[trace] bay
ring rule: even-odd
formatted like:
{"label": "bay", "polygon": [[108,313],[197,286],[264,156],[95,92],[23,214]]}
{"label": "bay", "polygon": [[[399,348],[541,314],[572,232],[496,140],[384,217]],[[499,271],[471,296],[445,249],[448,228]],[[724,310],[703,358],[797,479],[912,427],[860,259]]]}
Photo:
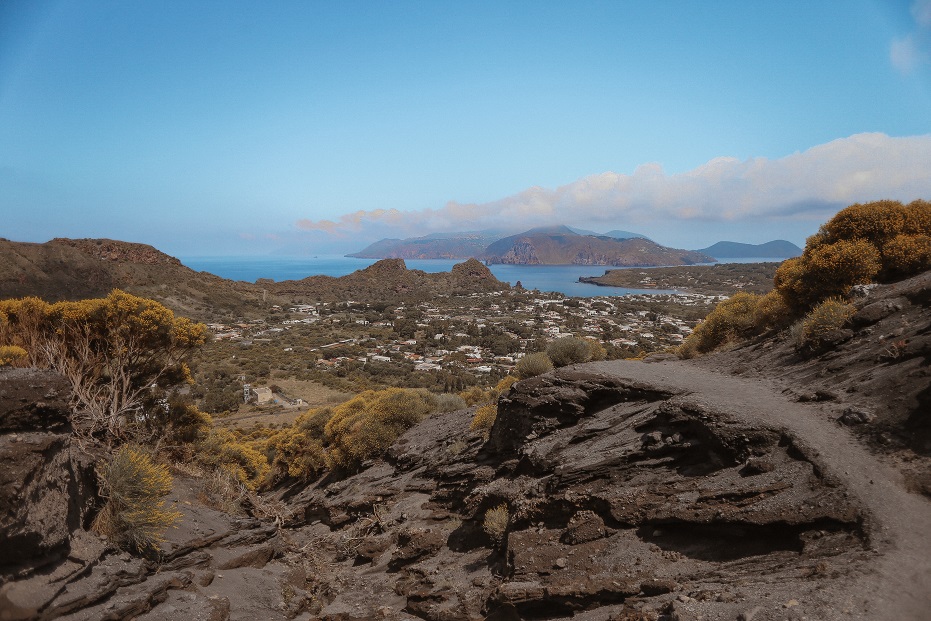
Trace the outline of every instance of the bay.
{"label": "bay", "polygon": [[[266,278],[277,281],[296,280],[315,275],[340,277],[374,264],[376,259],[364,259],[334,255],[321,255],[312,257],[268,257],[262,256],[180,257],[183,264],[197,271],[205,271],[224,278],[254,283],[257,279]],[[610,266],[560,265],[530,266],[497,264],[488,267],[498,279],[514,285],[519,281],[524,288],[550,292],[557,292],[574,297],[618,296],[643,293],[654,294],[675,292],[665,290],[604,287],[578,282],[579,276],[599,276],[609,269],[622,269]],[[449,260],[408,260],[404,261],[408,269],[415,269],[430,273],[447,272],[463,259]],[[735,262],[756,262],[763,259],[743,259]]]}

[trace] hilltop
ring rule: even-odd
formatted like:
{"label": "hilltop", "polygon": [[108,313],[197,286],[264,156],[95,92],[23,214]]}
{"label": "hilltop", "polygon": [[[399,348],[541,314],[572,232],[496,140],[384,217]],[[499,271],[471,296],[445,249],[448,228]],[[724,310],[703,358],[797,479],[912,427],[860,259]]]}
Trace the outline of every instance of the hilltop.
{"label": "hilltop", "polygon": [[0,240],[0,299],[33,296],[52,301],[85,299],[105,296],[115,288],[160,301],[179,313],[197,318],[213,316],[217,312],[247,314],[256,312],[263,307],[261,288],[249,283],[230,281],[205,272],[196,272],[185,266],[177,259],[161,252],[149,245],[106,239],[71,239],[57,238],[45,243],[29,243]]}
{"label": "hilltop", "polygon": [[511,285],[499,281],[485,266],[473,258],[454,266],[450,272],[432,273],[407,269],[404,259],[383,259],[368,267],[343,277],[312,276],[299,280],[283,281],[279,283],[260,279],[259,284],[280,296],[321,301],[354,301],[427,299],[440,295],[465,295],[471,293],[508,290]]}

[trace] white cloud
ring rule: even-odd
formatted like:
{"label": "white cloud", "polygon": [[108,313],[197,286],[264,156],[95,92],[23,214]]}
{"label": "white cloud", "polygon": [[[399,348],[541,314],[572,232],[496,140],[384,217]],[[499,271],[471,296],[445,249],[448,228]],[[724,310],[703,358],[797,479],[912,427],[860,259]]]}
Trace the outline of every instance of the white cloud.
{"label": "white cloud", "polygon": [[929,31],[931,31],[931,0],[915,0],[911,6],[911,13],[916,25],[914,31],[902,37],[893,39],[890,45],[890,60],[894,68],[903,74],[908,75],[929,62]]}
{"label": "white cloud", "polygon": [[551,224],[571,224],[648,226],[672,222],[713,223],[760,223],[793,220],[822,221],[847,204],[887,198],[908,201],[918,198],[931,198],[931,175],[926,164],[931,161],[931,135],[894,138],[881,133],[860,134],[826,143],[779,159],[755,158],[743,161],[732,158],[718,158],[685,173],[669,175],[656,163],[643,164],[630,174],[607,172],[589,176],[553,190],[535,187],[489,203],[475,204],[449,203],[441,208],[407,212],[392,210],[357,211],[333,221],[299,221],[297,226],[305,230],[323,230],[335,235],[417,236],[436,231],[466,230],[499,227],[517,230]]}
{"label": "white cloud", "polygon": [[927,56],[920,48],[912,35],[908,35],[902,38],[893,40],[890,47],[890,59],[894,67],[903,74],[910,74],[920,65],[927,61]]}
{"label": "white cloud", "polygon": [[911,7],[911,12],[918,25],[925,28],[931,28],[931,0],[915,0]]}

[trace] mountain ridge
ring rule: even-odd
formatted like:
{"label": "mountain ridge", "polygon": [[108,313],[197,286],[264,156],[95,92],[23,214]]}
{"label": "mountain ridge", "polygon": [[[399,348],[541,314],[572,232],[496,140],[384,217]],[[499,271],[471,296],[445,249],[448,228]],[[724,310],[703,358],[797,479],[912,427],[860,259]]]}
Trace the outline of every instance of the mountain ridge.
{"label": "mountain ridge", "polygon": [[508,289],[509,285],[496,279],[486,267],[474,259],[456,265],[448,272],[430,274],[417,270],[408,270],[402,259],[381,260],[364,269],[341,277],[311,276],[304,279],[276,282],[263,278],[255,283],[229,280],[207,272],[197,272],[183,265],[180,260],[145,244],[107,239],[79,239],[57,238],[45,243],[16,242],[0,238],[0,298],[39,297],[51,302],[103,297],[114,289],[157,300],[178,313],[198,319],[214,319],[217,313],[260,315],[271,305],[289,303],[293,296],[331,301],[353,299],[362,301],[404,297],[420,299],[439,294],[462,294]]}
{"label": "mountain ridge", "polygon": [[[552,225],[532,228],[526,231],[510,234],[497,230],[440,233],[408,238],[385,238],[372,243],[359,251],[345,255],[349,257],[375,259],[395,258],[410,259],[464,259],[472,257],[492,263],[500,262],[495,259],[505,253],[498,245],[490,252],[489,247],[503,240],[520,236],[559,235],[573,235],[622,241],[632,239],[653,240],[642,234],[630,231],[616,229],[603,233],[566,225]],[[710,259],[745,258],[767,257],[784,259],[799,256],[803,250],[792,242],[780,239],[758,244],[753,244],[723,240],[704,248],[691,251],[705,255]],[[626,266],[635,264],[629,262],[609,263],[588,263],[583,260],[582,265],[609,265]],[[543,262],[539,264],[574,264],[574,261],[563,258],[559,263]],[[649,263],[642,266],[659,266],[667,263]],[[691,264],[697,261],[692,261],[674,264]],[[714,262],[707,260],[699,262]]]}
{"label": "mountain ridge", "polygon": [[504,238],[488,246],[483,257],[486,262],[493,264],[548,265],[658,266],[665,265],[684,265],[715,262],[713,258],[698,252],[664,247],[640,236],[621,240],[606,236],[579,235],[567,227],[548,228],[532,230]]}

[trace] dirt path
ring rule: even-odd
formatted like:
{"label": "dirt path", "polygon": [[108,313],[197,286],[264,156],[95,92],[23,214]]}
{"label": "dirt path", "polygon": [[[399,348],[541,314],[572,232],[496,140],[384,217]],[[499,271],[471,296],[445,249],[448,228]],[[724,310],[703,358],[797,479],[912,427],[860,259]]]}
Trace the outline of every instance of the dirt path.
{"label": "dirt path", "polygon": [[875,619],[931,619],[931,501],[906,491],[900,474],[877,459],[843,427],[834,421],[838,413],[821,404],[804,404],[791,401],[776,388],[758,379],[749,380],[717,373],[676,361],[647,364],[627,361],[605,361],[586,367],[593,371],[686,391],[680,400],[705,402],[752,423],[784,428],[796,441],[812,450],[825,477],[837,480],[864,509],[868,518],[864,527],[870,546],[878,556],[874,573],[863,574],[843,593],[838,593],[838,601],[854,618]]}

